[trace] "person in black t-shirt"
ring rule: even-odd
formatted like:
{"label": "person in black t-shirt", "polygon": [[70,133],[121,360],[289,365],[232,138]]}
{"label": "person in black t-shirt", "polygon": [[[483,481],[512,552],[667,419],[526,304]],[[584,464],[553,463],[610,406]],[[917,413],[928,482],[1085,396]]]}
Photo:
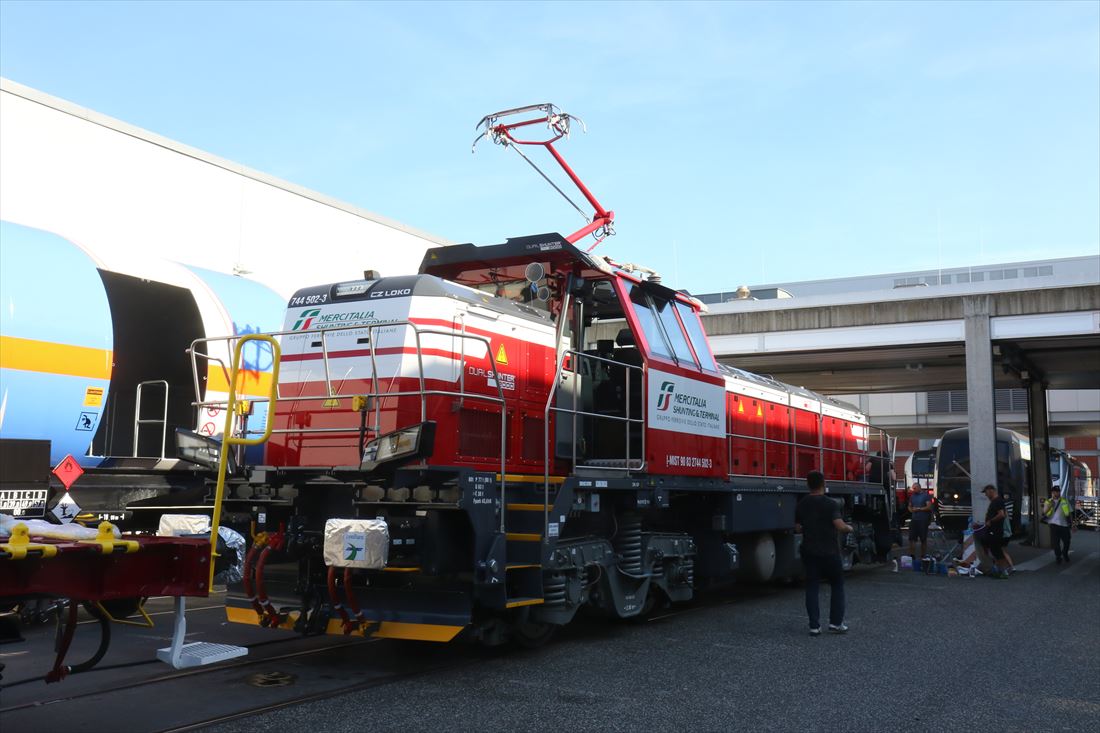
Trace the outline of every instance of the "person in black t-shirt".
{"label": "person in black t-shirt", "polygon": [[1003,579],[1008,577],[1007,569],[1009,562],[1004,551],[1004,543],[1003,534],[1006,515],[1004,500],[998,495],[998,489],[992,485],[987,485],[983,488],[983,492],[990,501],[986,514],[984,525],[976,530],[982,546],[993,559],[992,577]]}
{"label": "person in black t-shirt", "polygon": [[800,500],[796,508],[796,532],[803,534],[801,553],[806,574],[805,603],[809,619],[810,633],[813,637],[820,634],[819,586],[823,576],[831,586],[829,629],[831,633],[844,633],[849,629],[844,622],[845,600],[843,573],[839,549],[838,533],[851,533],[853,528],[842,520],[839,503],[825,495],[825,477],[820,471],[812,471],[807,476],[807,484],[811,493]]}
{"label": "person in black t-shirt", "polygon": [[867,458],[866,469],[866,478],[868,482],[882,485],[887,492],[894,491],[896,480],[896,473],[891,464],[889,455],[884,451],[879,451]]}

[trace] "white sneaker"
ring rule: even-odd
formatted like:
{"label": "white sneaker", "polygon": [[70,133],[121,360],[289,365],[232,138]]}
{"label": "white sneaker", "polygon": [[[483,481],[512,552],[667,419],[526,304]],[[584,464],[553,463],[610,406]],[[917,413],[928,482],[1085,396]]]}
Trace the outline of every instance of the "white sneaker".
{"label": "white sneaker", "polygon": [[849,628],[843,621],[840,625],[829,624],[828,629],[830,633],[839,634],[843,634],[848,632]]}
{"label": "white sneaker", "polygon": [[810,636],[821,636],[821,627],[814,627],[809,629]]}

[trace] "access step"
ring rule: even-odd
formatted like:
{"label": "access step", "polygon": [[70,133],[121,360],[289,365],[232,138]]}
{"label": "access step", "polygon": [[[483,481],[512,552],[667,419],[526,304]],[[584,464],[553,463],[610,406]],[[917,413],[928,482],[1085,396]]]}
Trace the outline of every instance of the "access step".
{"label": "access step", "polygon": [[508,599],[506,602],[506,608],[510,609],[513,608],[525,606],[540,605],[545,602],[543,598],[529,597],[518,597],[516,598]]}
{"label": "access step", "polygon": [[247,655],[249,651],[247,647],[205,642],[183,643],[186,636],[186,602],[184,596],[174,597],[174,627],[171,647],[157,649],[156,658],[178,669],[208,665]]}
{"label": "access step", "polygon": [[176,654],[172,647],[157,649],[157,660],[170,664],[177,669],[181,669],[212,664],[247,655],[248,651],[247,647],[234,646],[207,642],[192,642],[181,646]]}

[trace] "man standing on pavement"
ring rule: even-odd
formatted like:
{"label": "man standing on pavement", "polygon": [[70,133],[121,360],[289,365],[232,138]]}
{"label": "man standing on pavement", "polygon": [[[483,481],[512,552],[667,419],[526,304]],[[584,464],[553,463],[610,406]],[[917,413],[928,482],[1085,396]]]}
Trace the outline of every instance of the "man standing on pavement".
{"label": "man standing on pavement", "polygon": [[985,523],[978,531],[983,545],[993,559],[992,577],[1001,579],[1008,578],[1007,568],[1008,562],[1003,549],[1004,545],[1003,533],[1006,514],[1004,501],[998,494],[997,488],[992,485],[986,485],[982,491],[990,502],[986,512]]}
{"label": "man standing on pavement", "polygon": [[1061,497],[1060,488],[1052,485],[1049,498],[1043,504],[1043,516],[1050,529],[1053,547],[1057,563],[1069,562],[1069,550],[1071,538],[1071,524],[1072,512],[1068,501]]}
{"label": "man standing on pavement", "polygon": [[824,475],[819,471],[812,471],[806,476],[809,494],[801,499],[796,508],[796,531],[803,536],[801,552],[806,575],[805,604],[809,619],[810,635],[817,636],[821,633],[820,623],[819,590],[821,579],[825,578],[831,586],[829,628],[830,633],[842,634],[848,631],[848,626],[844,623],[845,601],[843,571],[839,552],[838,533],[851,533],[853,528],[842,520],[839,503],[826,496]]}
{"label": "man standing on pavement", "polygon": [[[909,532],[909,542],[910,550],[913,554],[914,564],[927,555],[927,537],[932,518],[933,508],[931,494],[925,493],[919,482],[914,482],[911,489],[912,493],[909,498],[910,521]],[[916,541],[920,542],[920,555],[916,553]]]}

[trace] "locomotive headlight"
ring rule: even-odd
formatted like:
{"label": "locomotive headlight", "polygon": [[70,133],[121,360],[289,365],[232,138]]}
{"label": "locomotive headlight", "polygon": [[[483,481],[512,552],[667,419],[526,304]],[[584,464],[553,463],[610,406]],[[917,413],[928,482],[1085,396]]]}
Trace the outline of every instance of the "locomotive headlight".
{"label": "locomotive headlight", "polygon": [[369,442],[364,449],[360,468],[364,471],[372,470],[380,464],[391,461],[429,455],[432,451],[435,423],[428,421],[384,435]]}
{"label": "locomotive headlight", "polygon": [[370,286],[374,284],[375,280],[365,280],[361,281],[337,284],[336,289],[335,296],[339,298],[356,295],[361,295],[367,292]]}

